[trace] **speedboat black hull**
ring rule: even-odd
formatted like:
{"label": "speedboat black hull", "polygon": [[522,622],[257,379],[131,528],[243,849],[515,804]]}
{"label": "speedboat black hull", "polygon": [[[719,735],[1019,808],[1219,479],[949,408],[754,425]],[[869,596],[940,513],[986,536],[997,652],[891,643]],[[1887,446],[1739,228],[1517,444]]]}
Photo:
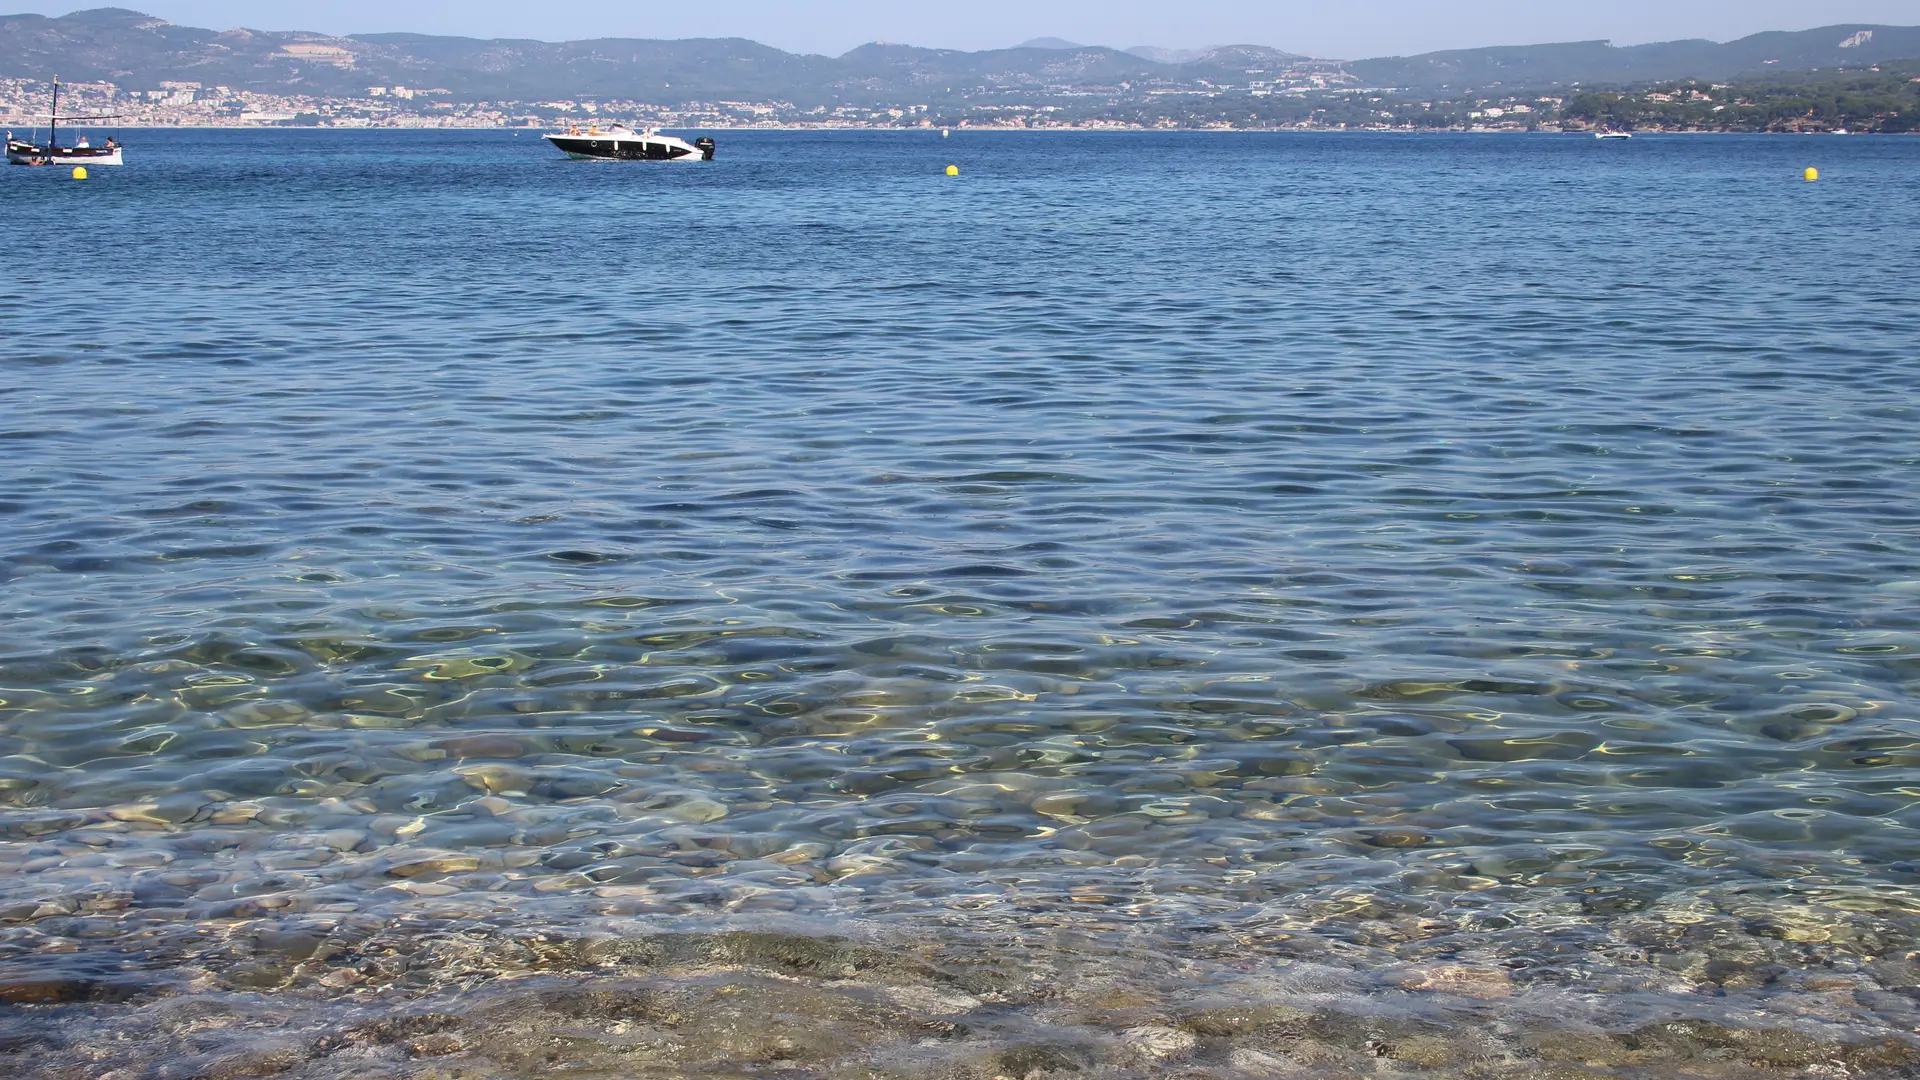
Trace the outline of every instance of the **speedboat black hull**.
{"label": "speedboat black hull", "polygon": [[627,161],[710,161],[714,158],[715,148],[712,139],[701,138],[692,144],[671,136],[614,134],[577,135],[545,135],[554,146],[576,158]]}

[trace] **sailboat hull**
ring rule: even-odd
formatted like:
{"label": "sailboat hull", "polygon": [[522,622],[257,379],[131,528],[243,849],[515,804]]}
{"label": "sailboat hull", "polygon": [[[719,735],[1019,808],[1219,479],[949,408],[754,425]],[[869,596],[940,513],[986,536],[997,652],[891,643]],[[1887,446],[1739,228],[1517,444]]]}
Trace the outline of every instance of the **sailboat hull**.
{"label": "sailboat hull", "polygon": [[9,138],[6,145],[7,160],[14,165],[118,166],[123,164],[122,147],[47,147]]}

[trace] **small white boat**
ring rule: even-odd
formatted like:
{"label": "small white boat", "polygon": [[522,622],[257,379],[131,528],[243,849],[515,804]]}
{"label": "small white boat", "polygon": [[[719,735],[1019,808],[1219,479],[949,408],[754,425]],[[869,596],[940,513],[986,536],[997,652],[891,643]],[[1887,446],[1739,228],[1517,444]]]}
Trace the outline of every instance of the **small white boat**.
{"label": "small white boat", "polygon": [[73,147],[61,147],[50,143],[44,146],[16,138],[8,131],[6,141],[7,160],[12,164],[23,165],[119,166],[123,164],[122,146],[110,138],[101,147],[93,147],[84,139]]}
{"label": "small white boat", "polygon": [[1628,132],[1604,131],[1594,133],[1595,140],[1625,140],[1632,139],[1633,135]]}
{"label": "small white boat", "polygon": [[79,120],[92,121],[113,119],[117,116],[61,116],[58,112],[58,81],[56,76],[53,82],[47,143],[43,144],[15,137],[12,131],[7,131],[5,141],[7,159],[11,164],[31,166],[63,165],[82,166],[123,165],[122,145],[109,136],[102,146],[93,146],[84,135],[72,146],[62,147],[57,144],[57,125],[62,120],[75,121]]}
{"label": "small white boat", "polygon": [[548,133],[543,137],[573,158],[633,161],[711,161],[715,154],[715,142],[710,138],[702,137],[691,143],[675,136],[660,134],[652,130],[636,131],[623,124],[613,124],[606,127],[592,126],[585,129],[575,126],[564,133]]}

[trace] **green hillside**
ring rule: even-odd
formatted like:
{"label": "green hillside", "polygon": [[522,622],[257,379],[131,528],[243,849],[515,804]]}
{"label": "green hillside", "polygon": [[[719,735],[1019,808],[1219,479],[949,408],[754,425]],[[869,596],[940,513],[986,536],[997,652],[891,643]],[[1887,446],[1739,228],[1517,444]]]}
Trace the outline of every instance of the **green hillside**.
{"label": "green hillside", "polygon": [[1763,33],[1725,43],[1691,39],[1619,48],[1599,41],[1461,50],[1350,62],[1348,69],[1368,85],[1426,91],[1499,87],[1566,87],[1577,83],[1617,85],[1686,78],[1720,80],[1770,69],[1783,72],[1865,66],[1891,60],[1920,56],[1920,28],[1843,24],[1804,31]]}

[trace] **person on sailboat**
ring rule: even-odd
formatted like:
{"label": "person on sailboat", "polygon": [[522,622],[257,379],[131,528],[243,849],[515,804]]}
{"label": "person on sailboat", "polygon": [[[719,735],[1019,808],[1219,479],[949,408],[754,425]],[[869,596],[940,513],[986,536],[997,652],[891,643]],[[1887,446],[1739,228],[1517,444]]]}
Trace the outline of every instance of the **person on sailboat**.
{"label": "person on sailboat", "polygon": [[90,144],[88,140],[85,136],[81,136],[76,144],[76,148],[80,148],[82,149],[89,148]]}

